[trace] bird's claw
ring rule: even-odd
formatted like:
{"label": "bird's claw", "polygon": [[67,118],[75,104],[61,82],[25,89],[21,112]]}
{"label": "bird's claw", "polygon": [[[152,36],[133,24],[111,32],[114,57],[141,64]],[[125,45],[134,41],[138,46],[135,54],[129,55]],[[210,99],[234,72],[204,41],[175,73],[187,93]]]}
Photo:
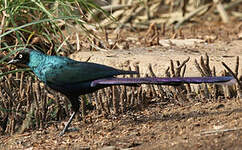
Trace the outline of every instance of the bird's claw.
{"label": "bird's claw", "polygon": [[59,135],[59,136],[63,136],[65,134],[66,130],[62,130]]}

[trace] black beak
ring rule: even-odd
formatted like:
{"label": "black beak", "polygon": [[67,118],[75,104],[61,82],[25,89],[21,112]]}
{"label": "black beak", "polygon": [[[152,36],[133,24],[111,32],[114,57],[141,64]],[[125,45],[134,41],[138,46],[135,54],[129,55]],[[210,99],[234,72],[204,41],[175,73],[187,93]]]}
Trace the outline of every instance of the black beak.
{"label": "black beak", "polygon": [[7,64],[17,64],[19,61],[20,60],[14,59],[10,60]]}

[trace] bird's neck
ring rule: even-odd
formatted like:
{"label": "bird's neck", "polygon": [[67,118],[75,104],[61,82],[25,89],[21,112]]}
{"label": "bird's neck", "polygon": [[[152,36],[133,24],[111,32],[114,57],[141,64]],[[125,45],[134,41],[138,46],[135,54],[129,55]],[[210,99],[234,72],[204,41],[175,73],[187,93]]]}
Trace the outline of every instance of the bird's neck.
{"label": "bird's neck", "polygon": [[32,51],[30,54],[30,56],[29,60],[30,60],[28,64],[28,65],[32,70],[38,67],[45,59],[45,57],[46,55],[40,52],[36,51]]}

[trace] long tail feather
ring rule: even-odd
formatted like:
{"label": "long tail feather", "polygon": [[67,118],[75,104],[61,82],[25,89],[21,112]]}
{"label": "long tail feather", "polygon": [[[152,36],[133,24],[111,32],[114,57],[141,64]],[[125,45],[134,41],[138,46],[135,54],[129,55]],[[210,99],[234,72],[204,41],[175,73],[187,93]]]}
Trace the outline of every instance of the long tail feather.
{"label": "long tail feather", "polygon": [[197,84],[204,83],[224,83],[233,81],[235,79],[231,76],[222,76],[220,77],[182,77],[164,78],[153,77],[137,78],[110,78],[94,80],[91,85],[93,87],[95,87],[97,85],[130,85],[145,84],[149,84],[168,85],[179,85],[185,83]]}

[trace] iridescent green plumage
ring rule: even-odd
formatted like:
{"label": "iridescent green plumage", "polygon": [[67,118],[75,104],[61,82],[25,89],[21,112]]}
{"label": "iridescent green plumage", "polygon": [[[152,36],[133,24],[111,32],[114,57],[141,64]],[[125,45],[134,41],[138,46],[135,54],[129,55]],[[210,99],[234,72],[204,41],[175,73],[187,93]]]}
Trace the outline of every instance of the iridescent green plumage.
{"label": "iridescent green plumage", "polygon": [[133,74],[137,72],[119,70],[114,68],[103,65],[93,63],[76,61],[65,57],[57,56],[49,56],[42,53],[38,51],[32,50],[30,52],[30,61],[28,65],[34,72],[38,77],[40,80],[46,83],[52,83],[58,85],[69,84],[73,84],[83,82],[92,81],[97,79],[104,78],[112,77],[116,75],[125,74]]}

